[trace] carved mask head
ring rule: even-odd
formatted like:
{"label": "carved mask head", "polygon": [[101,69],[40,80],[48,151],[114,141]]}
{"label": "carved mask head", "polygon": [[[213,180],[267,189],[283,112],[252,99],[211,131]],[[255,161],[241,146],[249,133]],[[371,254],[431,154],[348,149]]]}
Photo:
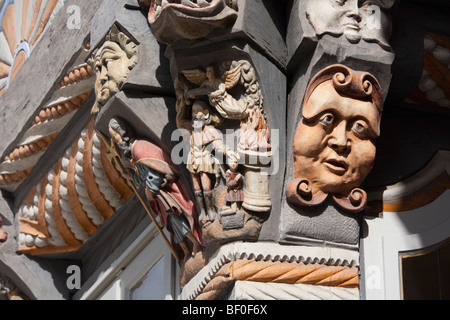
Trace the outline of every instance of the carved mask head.
{"label": "carved mask head", "polygon": [[149,6],[149,12],[148,19],[153,33],[158,41],[167,44],[171,44],[176,41],[182,39],[197,39],[205,36],[214,28],[218,27],[223,28],[230,27],[235,21],[237,17],[237,0],[148,0],[144,1],[140,0],[143,5]]}
{"label": "carved mask head", "polygon": [[131,69],[135,66],[137,61],[136,52],[136,46],[125,34],[121,32],[114,26],[102,47],[94,52],[93,57],[90,62],[96,72],[95,90],[96,98],[96,103],[92,111],[94,113],[98,112],[101,106],[105,105],[108,100],[119,91],[129,74]]}
{"label": "carved mask head", "polygon": [[335,36],[339,36],[344,35],[349,42],[353,43],[357,43],[362,39],[368,42],[375,42],[385,49],[389,49],[390,47],[388,42],[391,34],[391,22],[389,16],[389,11],[396,0],[309,0],[307,4],[306,13],[308,19],[318,36],[329,34]]}
{"label": "carved mask head", "polygon": [[380,124],[383,100],[380,86],[375,78],[367,72],[356,72],[342,65],[334,65],[323,70],[314,77],[309,86],[303,104],[303,118],[297,129],[294,140],[294,178],[304,178],[310,182],[313,193],[320,191],[327,194],[334,194],[347,195],[354,189],[360,186],[372,168],[376,151],[374,140],[380,133]]}

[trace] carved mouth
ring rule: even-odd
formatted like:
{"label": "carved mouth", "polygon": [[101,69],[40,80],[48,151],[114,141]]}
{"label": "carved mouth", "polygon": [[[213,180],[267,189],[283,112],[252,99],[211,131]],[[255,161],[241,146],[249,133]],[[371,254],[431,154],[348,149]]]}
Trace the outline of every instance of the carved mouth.
{"label": "carved mouth", "polygon": [[349,23],[345,23],[344,26],[345,27],[349,29],[351,29],[355,31],[360,31],[360,27],[358,23],[356,22],[347,22]]}
{"label": "carved mouth", "polygon": [[210,11],[220,4],[224,0],[152,0],[149,13],[149,19],[150,23],[155,22],[161,14],[162,11],[169,7],[173,7],[178,9],[188,14],[191,13],[199,13],[206,12],[206,13]]}
{"label": "carved mouth", "polygon": [[344,174],[348,169],[348,165],[346,161],[341,159],[329,159],[324,162],[325,166],[333,173],[340,175]]}

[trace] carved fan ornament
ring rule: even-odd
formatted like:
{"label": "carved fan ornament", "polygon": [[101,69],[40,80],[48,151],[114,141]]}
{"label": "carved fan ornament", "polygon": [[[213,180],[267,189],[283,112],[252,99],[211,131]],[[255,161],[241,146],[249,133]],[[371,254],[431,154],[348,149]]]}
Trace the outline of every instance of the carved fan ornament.
{"label": "carved fan ornament", "polygon": [[440,109],[444,108],[449,110],[450,106],[450,37],[429,32],[425,34],[424,41],[424,61],[422,77],[417,88],[408,99],[408,101],[434,107]]}
{"label": "carved fan ornament", "polygon": [[45,30],[46,26],[50,23],[56,13],[64,4],[64,0],[4,0],[0,2],[0,96],[3,95],[25,62],[29,57],[34,47]]}

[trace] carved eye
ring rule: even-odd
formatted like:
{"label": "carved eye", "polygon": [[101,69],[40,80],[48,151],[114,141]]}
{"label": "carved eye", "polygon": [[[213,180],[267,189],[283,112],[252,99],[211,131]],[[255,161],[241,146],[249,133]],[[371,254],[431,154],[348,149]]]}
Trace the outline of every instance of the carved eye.
{"label": "carved eye", "polygon": [[321,124],[328,127],[332,125],[334,119],[333,115],[329,114],[327,114],[323,116],[320,121]]}
{"label": "carved eye", "polygon": [[108,58],[110,59],[105,59],[105,64],[107,67],[109,63],[114,61],[116,59]]}
{"label": "carved eye", "polygon": [[352,128],[353,131],[358,135],[363,137],[367,136],[367,128],[365,124],[359,121],[357,122],[355,122]]}
{"label": "carved eye", "polygon": [[341,6],[345,5],[345,4],[347,0],[335,0],[336,3]]}

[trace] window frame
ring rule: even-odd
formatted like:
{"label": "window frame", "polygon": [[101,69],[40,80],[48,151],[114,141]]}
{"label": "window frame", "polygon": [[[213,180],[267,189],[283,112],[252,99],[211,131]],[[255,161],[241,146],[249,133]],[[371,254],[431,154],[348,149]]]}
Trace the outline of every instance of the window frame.
{"label": "window frame", "polygon": [[[368,235],[361,239],[361,290],[363,298],[369,300],[402,300],[401,256],[402,252],[410,252],[424,250],[449,239],[450,217],[447,212],[450,205],[450,190],[447,190],[432,203],[414,210],[402,212],[383,212],[382,216],[378,218],[365,217],[365,231]],[[381,281],[374,286],[373,278]]]}
{"label": "window frame", "polygon": [[[81,300],[129,300],[131,296],[131,291],[135,286],[161,258],[164,259],[164,290],[165,300],[176,300],[180,294],[180,288],[178,284],[178,277],[179,267],[174,258],[171,251],[154,225],[150,224],[144,231],[140,233],[128,248],[115,259],[111,262],[106,260],[107,267],[106,270],[93,279],[89,279],[77,293],[74,298]],[[170,240],[170,237],[164,228],[164,233]]]}

